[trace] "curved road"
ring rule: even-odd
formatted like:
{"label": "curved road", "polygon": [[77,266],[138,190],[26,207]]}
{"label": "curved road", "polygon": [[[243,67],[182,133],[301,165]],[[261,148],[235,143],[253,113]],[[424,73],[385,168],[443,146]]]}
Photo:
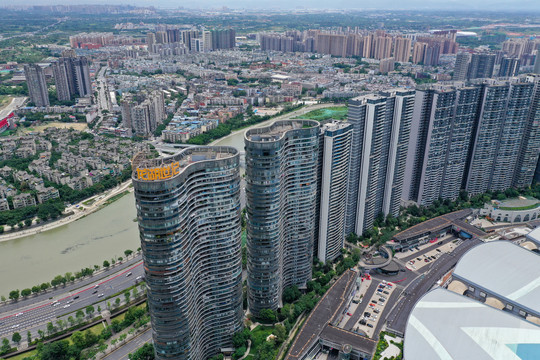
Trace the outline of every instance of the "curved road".
{"label": "curved road", "polygon": [[365,263],[363,259],[360,260],[359,265],[364,268],[367,269],[372,269],[381,268],[386,266],[392,262],[393,258],[393,254],[391,250],[385,246],[381,246],[379,252],[381,249],[388,255],[388,259],[384,262],[379,264],[369,264]]}

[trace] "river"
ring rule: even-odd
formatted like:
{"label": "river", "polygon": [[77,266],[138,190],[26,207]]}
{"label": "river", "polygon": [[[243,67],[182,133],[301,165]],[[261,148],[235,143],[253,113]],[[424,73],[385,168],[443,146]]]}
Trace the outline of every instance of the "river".
{"label": "river", "polygon": [[50,282],[54,276],[77,271],[84,267],[91,267],[96,264],[101,266],[104,260],[110,260],[115,256],[124,256],[124,250],[129,249],[134,251],[140,246],[137,223],[132,220],[137,216],[132,192],[106,207],[72,223],[42,233],[0,243],[0,295],[7,296],[11,290],[27,288],[45,282]]}

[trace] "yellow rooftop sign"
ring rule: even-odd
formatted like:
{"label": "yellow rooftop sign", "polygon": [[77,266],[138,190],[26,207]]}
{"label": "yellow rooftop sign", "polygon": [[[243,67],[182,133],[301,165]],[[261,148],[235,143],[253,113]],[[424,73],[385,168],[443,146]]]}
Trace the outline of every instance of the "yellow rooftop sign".
{"label": "yellow rooftop sign", "polygon": [[180,165],[179,162],[175,162],[161,167],[151,168],[136,168],[137,174],[137,179],[146,181],[163,180],[169,179],[178,174],[179,174],[179,169]]}

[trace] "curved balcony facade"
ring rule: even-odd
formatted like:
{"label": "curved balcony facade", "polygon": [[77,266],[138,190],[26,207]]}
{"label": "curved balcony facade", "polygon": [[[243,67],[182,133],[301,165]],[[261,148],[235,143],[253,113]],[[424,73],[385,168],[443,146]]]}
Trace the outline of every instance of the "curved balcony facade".
{"label": "curved balcony facade", "polygon": [[249,130],[245,135],[246,165],[247,233],[248,271],[248,302],[250,312],[256,315],[263,309],[276,310],[281,304],[282,291],[293,284],[303,288],[311,278],[311,270],[315,229],[319,132],[319,122],[311,120],[283,120],[266,127]]}
{"label": "curved balcony facade", "polygon": [[239,152],[231,147],[192,147],[170,157],[138,161],[134,159],[133,180],[141,242],[146,278],[148,301],[152,325],[156,359],[195,360],[204,360],[218,353],[220,348],[232,346],[231,336],[242,328],[241,237],[239,185]]}

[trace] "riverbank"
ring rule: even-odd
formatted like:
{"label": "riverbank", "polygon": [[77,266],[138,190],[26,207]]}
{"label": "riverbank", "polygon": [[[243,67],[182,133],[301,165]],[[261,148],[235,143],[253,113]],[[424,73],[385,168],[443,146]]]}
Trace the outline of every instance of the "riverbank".
{"label": "riverbank", "polygon": [[[303,115],[314,110],[331,107],[336,107],[343,106],[343,104],[321,103],[322,104],[317,104],[305,106],[301,108],[285,114],[280,115],[264,121],[245,128],[240,129],[232,132],[226,136],[215,140],[208,145],[213,146],[220,145],[221,142],[223,142],[232,137],[238,136],[238,134],[243,133],[250,129],[268,126],[276,121],[280,120],[291,119],[297,116]],[[243,141],[242,146],[243,148]]]}
{"label": "riverbank", "polygon": [[[78,220],[103,208],[122,196],[134,190],[130,188],[131,180],[127,180],[127,181],[104,193],[98,194],[81,202],[65,209],[65,213],[73,212],[74,214],[59,219],[55,221],[20,231],[5,233],[0,236],[0,242],[8,241],[32,235],[34,235],[63,226]],[[87,203],[91,205],[83,205],[83,203]]]}

